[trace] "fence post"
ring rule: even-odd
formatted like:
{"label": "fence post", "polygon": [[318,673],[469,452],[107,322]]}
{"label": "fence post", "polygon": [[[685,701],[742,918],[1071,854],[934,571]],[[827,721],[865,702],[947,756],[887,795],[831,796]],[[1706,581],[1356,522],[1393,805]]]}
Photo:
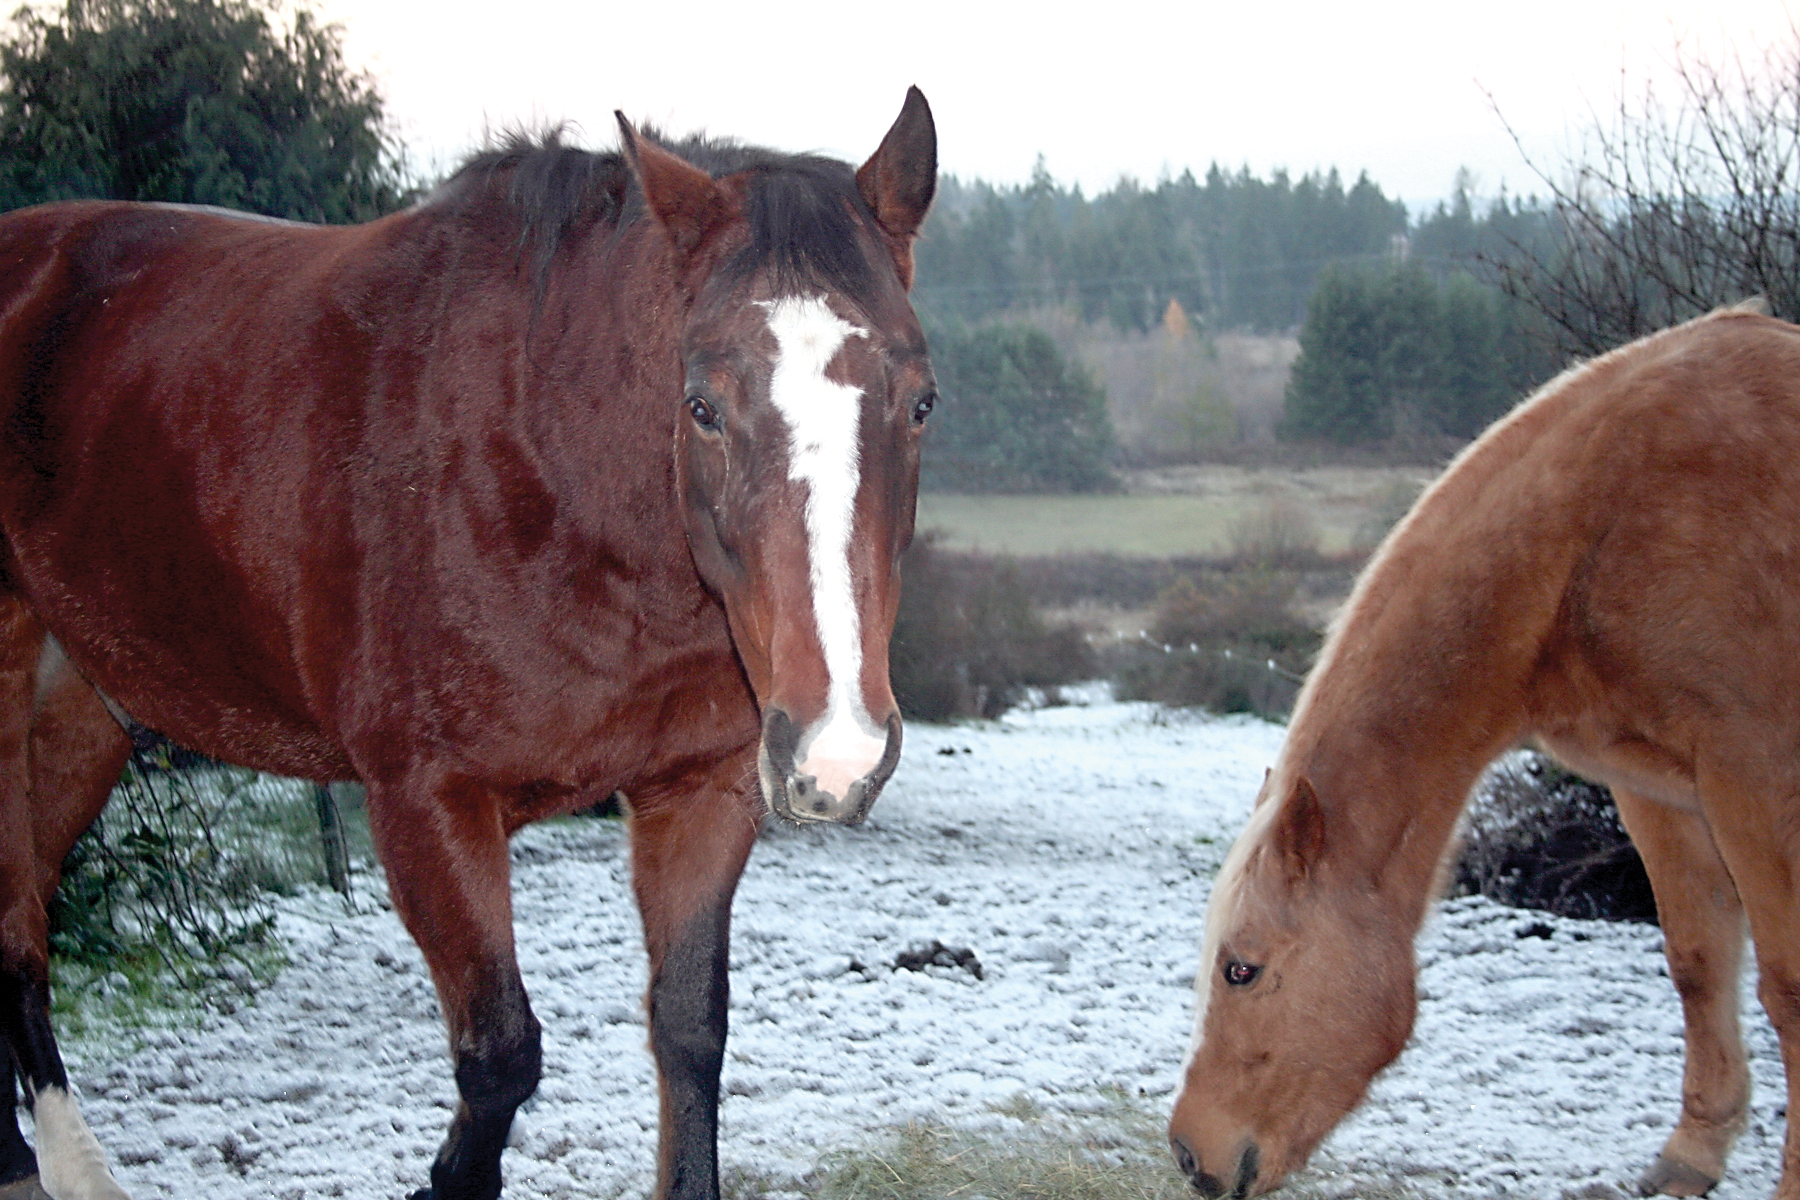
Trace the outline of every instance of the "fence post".
{"label": "fence post", "polygon": [[348,857],[347,845],[338,806],[329,786],[324,783],[314,783],[314,797],[320,825],[322,850],[328,883],[335,890],[346,897],[350,896]]}

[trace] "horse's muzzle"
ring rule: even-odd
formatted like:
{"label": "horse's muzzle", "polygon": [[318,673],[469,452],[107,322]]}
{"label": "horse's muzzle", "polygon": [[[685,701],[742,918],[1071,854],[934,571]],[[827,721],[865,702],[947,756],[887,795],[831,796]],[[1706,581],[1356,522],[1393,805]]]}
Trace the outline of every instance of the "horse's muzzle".
{"label": "horse's muzzle", "polygon": [[1204,1170],[1194,1154],[1179,1136],[1170,1136],[1171,1149],[1179,1169],[1197,1192],[1208,1200],[1245,1200],[1257,1180],[1260,1152],[1254,1142],[1246,1144],[1237,1161],[1235,1178],[1229,1185],[1222,1179]]}
{"label": "horse's muzzle", "polygon": [[758,766],[764,797],[771,811],[780,817],[802,823],[827,822],[854,825],[863,821],[898,762],[901,743],[901,722],[897,712],[888,717],[884,748],[872,767],[856,778],[840,778],[827,783],[812,773],[803,773],[796,761],[802,734],[785,711],[770,706],[765,715],[763,737]]}

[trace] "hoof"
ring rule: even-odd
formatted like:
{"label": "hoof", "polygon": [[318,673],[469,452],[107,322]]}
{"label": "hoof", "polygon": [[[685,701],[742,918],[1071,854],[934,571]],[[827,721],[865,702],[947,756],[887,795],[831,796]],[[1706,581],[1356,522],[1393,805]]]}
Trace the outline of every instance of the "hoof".
{"label": "hoof", "polygon": [[1688,1164],[1661,1155],[1640,1178],[1637,1184],[1639,1195],[1647,1197],[1660,1194],[1679,1197],[1703,1196],[1717,1184],[1718,1179],[1707,1174]]}
{"label": "hoof", "polygon": [[0,1200],[50,1200],[49,1196],[41,1187],[38,1176],[34,1174],[18,1181],[0,1186]]}

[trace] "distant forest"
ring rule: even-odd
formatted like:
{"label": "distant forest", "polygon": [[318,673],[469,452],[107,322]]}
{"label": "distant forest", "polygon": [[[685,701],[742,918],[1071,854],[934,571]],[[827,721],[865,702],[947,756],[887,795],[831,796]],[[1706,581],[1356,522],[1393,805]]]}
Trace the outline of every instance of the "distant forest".
{"label": "distant forest", "polygon": [[1210,331],[1292,332],[1303,324],[1308,303],[1326,267],[1356,264],[1379,268],[1402,260],[1441,276],[1459,272],[1481,274],[1482,259],[1507,257],[1516,243],[1534,244],[1547,229],[1548,211],[1534,200],[1500,199],[1479,210],[1464,176],[1451,200],[1414,217],[1364,172],[1347,188],[1338,170],[1293,177],[1281,170],[1264,179],[1243,168],[1232,174],[1215,163],[1200,180],[1189,172],[1148,187],[1128,179],[1091,199],[1052,180],[1040,163],[1030,182],[1009,187],[945,176],[918,250],[918,304],[938,319],[976,321],[1001,313],[1073,305],[1087,321],[1109,320],[1119,329],[1149,330],[1161,319],[1171,298]]}
{"label": "distant forest", "polygon": [[[1140,464],[1201,460],[1256,442],[1413,445],[1473,436],[1564,361],[1538,315],[1499,286],[1498,265],[1547,246],[1555,227],[1549,206],[1512,197],[1478,204],[1464,175],[1451,199],[1415,216],[1364,173],[1347,187],[1338,171],[1262,177],[1213,165],[1201,180],[1189,172],[1149,187],[1127,180],[1092,198],[1052,180],[1041,165],[1027,184],[1004,187],[946,177],[919,245],[916,301],[935,344],[947,403],[927,469],[927,486],[1018,490],[1105,487],[1104,475],[1055,467],[1042,450],[1009,454],[1019,413],[1034,413],[1057,429],[1031,435],[1060,444],[1094,431],[1088,458]],[[1095,372],[1104,400],[1097,400],[1083,372]]]}

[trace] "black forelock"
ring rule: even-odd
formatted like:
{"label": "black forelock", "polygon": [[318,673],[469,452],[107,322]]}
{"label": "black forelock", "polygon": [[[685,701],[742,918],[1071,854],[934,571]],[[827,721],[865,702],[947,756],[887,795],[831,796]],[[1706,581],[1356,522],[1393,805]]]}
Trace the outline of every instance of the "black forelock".
{"label": "black forelock", "polygon": [[[701,135],[671,141],[646,128],[641,134],[715,177],[745,173],[744,214],[750,237],[720,268],[730,281],[742,281],[763,273],[778,292],[787,294],[819,287],[864,300],[875,290],[877,276],[858,225],[873,222],[849,164],[816,155],[790,155]],[[560,128],[537,134],[513,133],[500,145],[469,157],[426,203],[456,208],[478,195],[503,198],[519,220],[519,247],[530,258],[538,287],[542,287],[560,246],[569,237],[601,229],[616,232],[648,217],[647,207],[621,152],[591,152],[563,145]]]}
{"label": "black forelock", "polygon": [[876,289],[876,273],[858,226],[873,221],[858,190],[852,170],[844,163],[822,157],[789,157],[777,165],[752,169],[746,190],[745,213],[750,235],[745,245],[723,266],[727,277],[736,282],[763,273],[779,295],[820,287],[863,301]]}

